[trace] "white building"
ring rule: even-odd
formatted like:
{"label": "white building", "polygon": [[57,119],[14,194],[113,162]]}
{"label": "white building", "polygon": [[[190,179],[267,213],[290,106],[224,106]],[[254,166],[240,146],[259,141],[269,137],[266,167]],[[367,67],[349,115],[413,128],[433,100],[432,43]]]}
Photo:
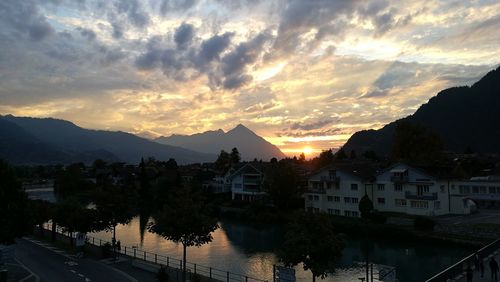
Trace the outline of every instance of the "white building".
{"label": "white building", "polygon": [[231,174],[230,178],[232,198],[233,200],[252,201],[258,198],[262,197],[267,194],[263,190],[264,173],[262,168],[260,164],[256,163],[245,163],[241,167]]}
{"label": "white building", "polygon": [[306,211],[323,212],[336,215],[359,217],[359,201],[365,194],[372,200],[375,210],[383,212],[396,212],[416,215],[435,216],[449,214],[468,214],[476,210],[476,203],[481,203],[485,206],[500,207],[500,181],[491,179],[475,179],[464,181],[442,178],[403,163],[398,163],[377,173],[365,169],[341,167],[330,167],[322,169],[309,177],[308,184],[308,191],[304,194]]}

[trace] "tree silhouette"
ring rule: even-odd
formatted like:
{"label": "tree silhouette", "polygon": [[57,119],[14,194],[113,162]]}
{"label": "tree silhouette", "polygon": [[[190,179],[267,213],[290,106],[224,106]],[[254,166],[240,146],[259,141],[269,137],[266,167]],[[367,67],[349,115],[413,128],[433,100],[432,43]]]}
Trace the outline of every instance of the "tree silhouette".
{"label": "tree silhouette", "polygon": [[165,204],[160,212],[154,216],[154,222],[149,226],[149,230],[169,240],[182,244],[183,248],[183,281],[186,281],[186,267],[187,247],[203,245],[212,241],[212,234],[218,227],[217,220],[209,214],[209,211],[200,193],[192,190],[190,186],[184,186],[178,188],[169,202]]}
{"label": "tree silhouette", "polygon": [[231,158],[230,154],[223,150],[221,150],[221,151],[216,161],[215,160],[215,165],[216,169],[220,170],[224,170],[229,168],[231,164]]}
{"label": "tree silhouette", "polygon": [[374,208],[373,203],[370,198],[366,195],[365,195],[360,199],[359,204],[359,210],[362,218],[367,219],[369,218]]}
{"label": "tree silhouette", "polygon": [[337,160],[343,160],[347,159],[347,155],[344,150],[342,146],[336,153],[335,156]]}
{"label": "tree silhouette", "polygon": [[240,162],[241,158],[240,154],[237,148],[235,148],[237,147],[233,148],[230,154],[231,165],[232,164],[236,164]]}
{"label": "tree silhouette", "polygon": [[430,164],[435,161],[438,161],[442,159],[442,149],[443,147],[441,139],[437,134],[428,130],[420,125],[407,122],[398,122],[394,134],[394,142],[392,150],[392,160],[402,160],[409,161],[420,164]]}
{"label": "tree silhouette", "polygon": [[272,164],[266,173],[266,177],[264,181],[264,185],[275,205],[280,209],[286,209],[291,208],[294,203],[301,199],[302,192],[299,186],[299,176],[290,164],[282,161]]}
{"label": "tree silhouette", "polygon": [[281,252],[279,252],[280,261],[289,266],[294,266],[302,262],[304,270],[310,270],[312,273],[312,282],[316,281],[316,277],[325,278],[328,274],[335,271],[334,263],[340,259],[344,245],[343,241],[339,238],[338,234],[334,231],[334,227],[327,215],[307,213],[301,212],[294,217],[287,230]]}
{"label": "tree silhouette", "polygon": [[69,233],[70,239],[70,245],[73,246],[73,232],[80,232],[84,233],[99,229],[99,227],[96,223],[97,219],[96,211],[94,210],[88,209],[81,205],[76,198],[68,198],[61,202],[55,207],[54,218],[58,225],[62,227],[64,231]]}
{"label": "tree silhouette", "polygon": [[11,244],[15,243],[15,238],[21,236],[30,232],[32,227],[29,215],[27,195],[22,191],[21,184],[17,178],[14,169],[6,162],[0,159],[0,240],[0,244]]}

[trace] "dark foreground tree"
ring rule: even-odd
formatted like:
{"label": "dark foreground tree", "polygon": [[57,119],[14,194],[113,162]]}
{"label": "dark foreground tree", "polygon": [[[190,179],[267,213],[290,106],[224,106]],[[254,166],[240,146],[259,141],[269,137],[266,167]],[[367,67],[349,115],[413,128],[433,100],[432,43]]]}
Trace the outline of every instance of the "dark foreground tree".
{"label": "dark foreground tree", "polygon": [[55,207],[54,218],[58,225],[62,227],[64,231],[69,233],[70,239],[70,246],[73,246],[73,233],[78,232],[85,233],[100,229],[96,221],[97,216],[95,210],[88,209],[80,204],[76,198],[70,198],[66,199]]}
{"label": "dark foreground tree", "polygon": [[294,266],[302,262],[304,270],[310,270],[313,276],[312,281],[316,281],[316,277],[326,278],[327,274],[335,272],[335,263],[340,259],[344,245],[343,241],[339,238],[338,234],[334,231],[334,227],[329,217],[323,214],[314,214],[301,212],[296,215],[288,227],[282,249],[279,253],[280,261],[289,266]]}
{"label": "dark foreground tree", "polygon": [[370,218],[371,213],[372,213],[374,208],[373,203],[370,198],[366,195],[365,195],[360,199],[359,204],[359,210],[362,218],[366,219]]}
{"label": "dark foreground tree", "polygon": [[107,184],[102,187],[100,187],[95,200],[96,208],[99,221],[100,230],[101,229],[113,232],[112,245],[114,252],[116,247],[116,226],[119,224],[128,224],[134,216],[135,206],[133,203],[133,199],[134,195],[124,186],[118,186]]}
{"label": "dark foreground tree", "polygon": [[204,203],[204,200],[199,192],[191,190],[191,187],[186,186],[177,188],[174,195],[169,202],[165,204],[160,212],[154,216],[154,223],[149,226],[149,230],[169,240],[182,244],[183,248],[183,282],[186,278],[186,267],[187,247],[203,245],[212,241],[212,234],[218,227],[217,220],[209,214],[209,210]]}
{"label": "dark foreground tree", "polygon": [[55,213],[55,205],[47,201],[41,200],[29,200],[29,208],[31,217],[33,224],[39,226],[40,234],[43,235],[43,224],[49,221],[54,219]]}
{"label": "dark foreground tree", "polygon": [[265,189],[266,189],[272,199],[275,206],[280,209],[288,209],[293,207],[295,203],[300,202],[302,192],[299,186],[299,176],[292,166],[286,162],[281,161],[271,165],[266,174],[266,178],[264,182]]}
{"label": "dark foreground tree", "polygon": [[14,169],[4,161],[0,159],[0,244],[11,244],[15,243],[15,238],[19,237],[30,232],[32,227],[28,209],[28,202],[26,194],[22,190],[21,185],[16,176]]}

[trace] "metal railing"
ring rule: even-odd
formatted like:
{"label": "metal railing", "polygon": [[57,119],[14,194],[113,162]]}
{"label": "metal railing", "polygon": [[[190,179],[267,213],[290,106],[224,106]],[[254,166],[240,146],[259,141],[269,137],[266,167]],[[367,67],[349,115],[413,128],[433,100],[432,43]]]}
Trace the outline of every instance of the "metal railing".
{"label": "metal railing", "polygon": [[[259,282],[268,282],[268,280],[260,279],[246,275],[231,272],[186,261],[186,272],[193,274],[201,275],[211,279],[229,282],[250,282],[254,281]],[[125,246],[120,248],[120,250],[116,250],[116,252],[133,258],[158,265],[182,270],[182,260],[167,256],[143,250],[136,247],[129,247]],[[113,244],[111,242],[88,235],[86,237],[86,243],[100,247],[107,243],[111,245]],[[57,226],[56,231],[62,235],[69,236],[66,232],[65,234],[62,229]],[[52,229],[43,227],[49,231]],[[72,236],[76,238],[76,232]]]}
{"label": "metal railing", "polygon": [[[439,273],[430,278],[425,281],[428,282],[436,282],[447,281],[447,279],[451,278],[453,279],[459,275],[464,273],[465,269],[469,266],[474,266],[474,259],[475,253],[473,253],[458,262]],[[494,253],[500,249],[500,239],[499,239],[489,244],[477,251],[479,258],[485,258]]]}

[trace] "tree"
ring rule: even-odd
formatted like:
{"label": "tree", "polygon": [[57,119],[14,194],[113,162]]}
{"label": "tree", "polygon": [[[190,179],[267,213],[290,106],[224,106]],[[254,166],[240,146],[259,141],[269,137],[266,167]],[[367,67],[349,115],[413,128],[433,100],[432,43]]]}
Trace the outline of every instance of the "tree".
{"label": "tree", "polygon": [[96,225],[97,218],[95,210],[88,209],[79,203],[76,198],[67,198],[56,206],[55,211],[54,218],[58,225],[62,227],[64,231],[69,233],[70,237],[70,245],[73,246],[73,232],[79,232],[84,233],[99,229],[97,223]]}
{"label": "tree", "polygon": [[32,229],[28,208],[28,204],[27,195],[22,191],[21,184],[17,178],[14,169],[6,162],[0,159],[0,244],[11,244],[15,243],[15,239],[30,232]]}
{"label": "tree", "polygon": [[316,277],[326,278],[327,274],[335,271],[334,264],[340,259],[344,246],[343,242],[335,231],[332,223],[328,216],[323,214],[315,214],[302,212],[296,215],[288,227],[282,249],[279,253],[280,261],[289,266],[294,266],[302,262],[304,270],[310,270],[313,276],[312,280],[316,282]]}
{"label": "tree", "polygon": [[231,163],[231,158],[230,154],[223,150],[222,149],[216,161],[215,162],[215,167],[219,170],[224,170],[230,167]]}
{"label": "tree", "polygon": [[112,244],[115,251],[116,237],[116,226],[119,224],[128,224],[134,215],[135,208],[132,202],[132,196],[125,186],[117,186],[108,184],[102,187],[101,187],[97,194],[95,201],[97,213],[99,220],[99,225],[101,229],[108,230],[112,230],[113,233]]}
{"label": "tree", "polygon": [[366,195],[365,195],[360,199],[359,204],[359,210],[362,218],[366,219],[370,218],[370,214],[372,213],[374,208],[373,203],[370,198]]}
{"label": "tree", "polygon": [[272,199],[275,206],[280,209],[288,209],[301,198],[302,192],[299,186],[299,176],[289,163],[281,161],[272,165],[267,171],[264,185],[269,194]]}
{"label": "tree", "polygon": [[426,165],[438,160],[442,160],[442,149],[443,147],[441,138],[436,133],[432,132],[420,125],[402,121],[397,123],[394,135],[394,143],[392,149],[392,160],[403,160]]}
{"label": "tree", "polygon": [[347,155],[344,150],[342,146],[336,153],[335,155],[337,160],[343,160],[347,159]]}
{"label": "tree", "polygon": [[355,150],[351,150],[350,155],[350,159],[356,159],[357,155],[356,156],[356,151]]}
{"label": "tree", "polygon": [[236,164],[240,162],[241,158],[240,154],[237,148],[235,148],[237,147],[233,148],[230,154],[231,165],[232,164]]}
{"label": "tree", "polygon": [[80,163],[76,163],[68,166],[63,170],[59,171],[54,184],[54,188],[56,193],[64,198],[65,197],[70,197],[75,196],[84,192],[89,192],[92,188],[92,183],[85,180],[83,173],[84,166]]}
{"label": "tree", "polygon": [[40,233],[43,234],[43,224],[54,218],[55,212],[55,205],[47,201],[41,200],[29,200],[29,206],[30,214],[33,224],[38,225],[40,230]]}
{"label": "tree", "polygon": [[305,162],[306,160],[305,154],[302,152],[299,156],[299,162]]}
{"label": "tree", "polygon": [[182,244],[183,248],[183,281],[186,281],[186,267],[187,247],[203,245],[212,241],[212,233],[218,228],[217,219],[211,216],[202,196],[199,192],[193,190],[188,186],[182,186],[175,191],[175,195],[171,198],[169,202],[165,204],[160,212],[154,216],[154,223],[149,226],[149,230],[169,240]]}

